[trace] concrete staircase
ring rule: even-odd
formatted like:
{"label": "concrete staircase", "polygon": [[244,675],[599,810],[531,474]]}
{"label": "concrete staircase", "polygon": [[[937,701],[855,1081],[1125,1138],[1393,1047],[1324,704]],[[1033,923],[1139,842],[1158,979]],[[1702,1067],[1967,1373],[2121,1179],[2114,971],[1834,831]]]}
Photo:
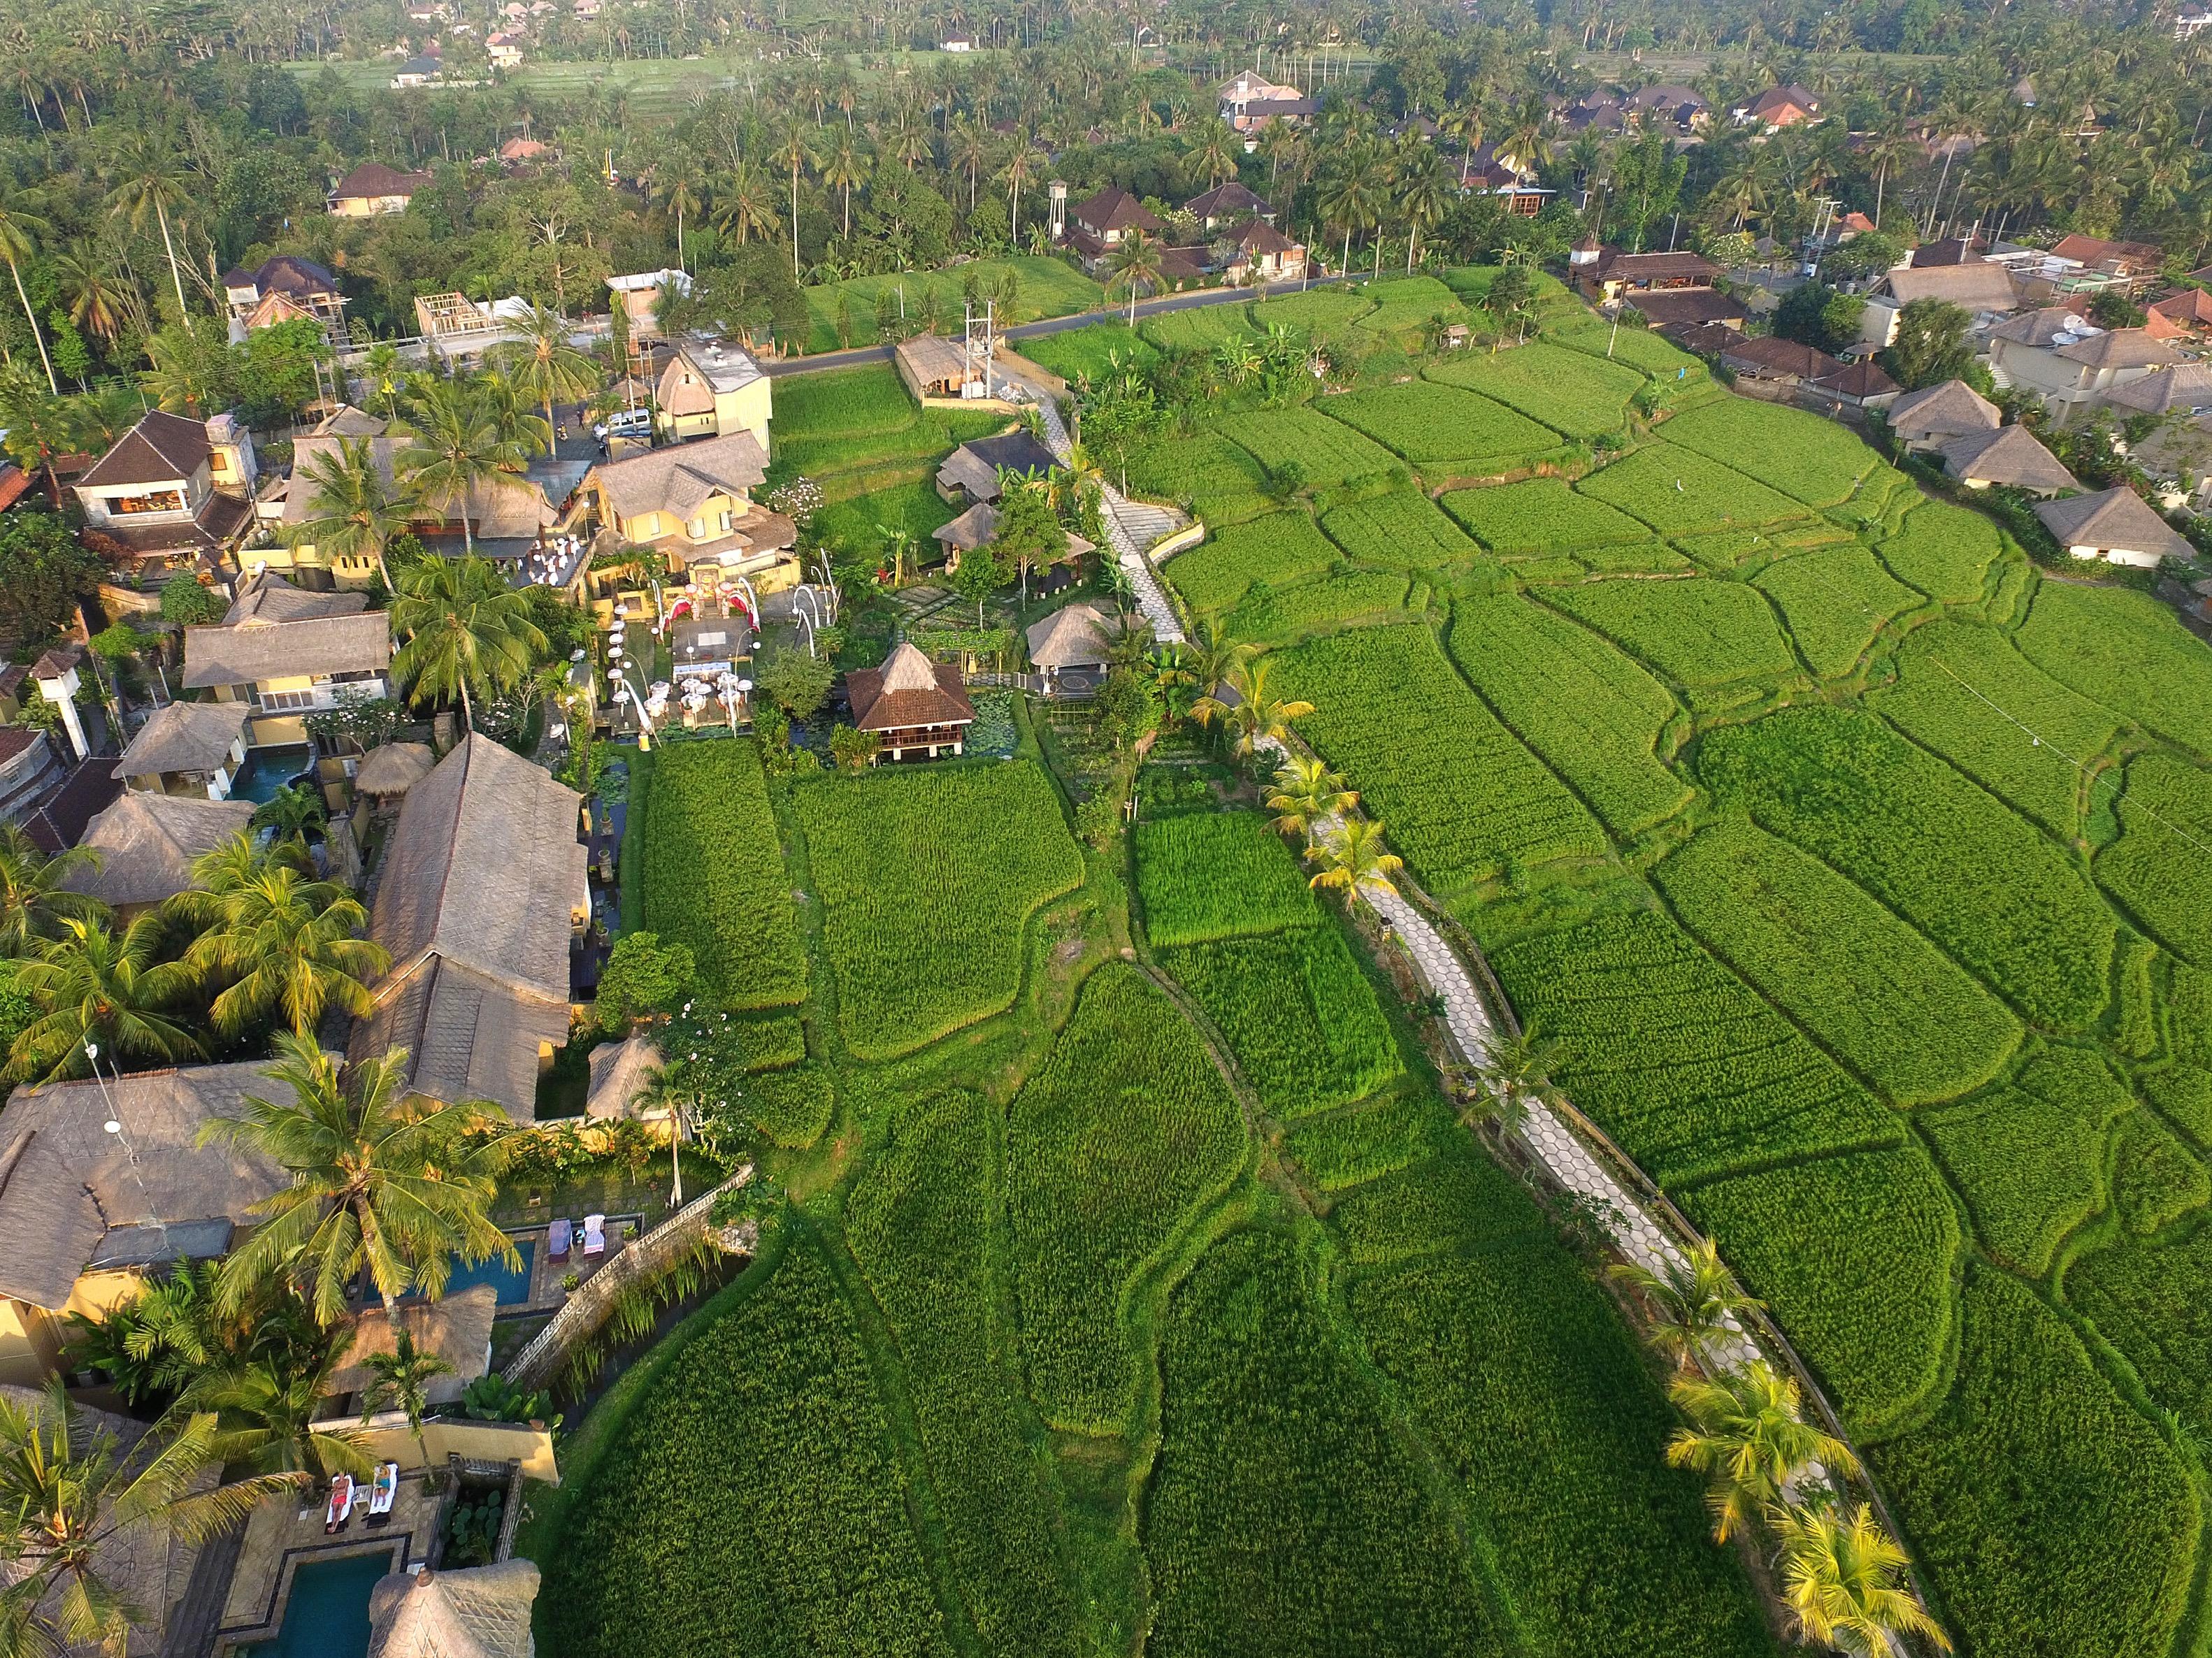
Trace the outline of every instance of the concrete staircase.
{"label": "concrete staircase", "polygon": [[[1158,643],[1182,643],[1186,636],[1146,552],[1161,534],[1171,532],[1178,515],[1152,506],[1132,503],[1109,485],[1103,489],[1103,510],[1110,542],[1118,564],[1126,575]],[[1056,456],[1066,461],[1073,448],[1069,435],[1054,399],[1038,392],[1038,406],[1046,442]],[[1148,534],[1152,526],[1164,521],[1169,528]]]}

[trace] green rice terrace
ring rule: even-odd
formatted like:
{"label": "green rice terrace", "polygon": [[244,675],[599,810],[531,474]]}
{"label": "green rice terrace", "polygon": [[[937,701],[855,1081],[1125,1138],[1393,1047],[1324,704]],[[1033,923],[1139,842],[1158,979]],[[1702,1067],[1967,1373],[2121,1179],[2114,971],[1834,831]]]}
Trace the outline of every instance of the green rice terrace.
{"label": "green rice terrace", "polygon": [[[1947,1635],[1975,1658],[2201,1658],[2212,1649],[2204,1541],[2212,1383],[2212,653],[2146,592],[2046,574],[1986,515],[1928,495],[1844,426],[1730,395],[1652,335],[1626,347],[1551,295],[1529,343],[1401,355],[1402,336],[1456,300],[1381,283],[1051,337],[1034,355],[1073,378],[1129,350],[1221,349],[1273,324],[1377,334],[1355,385],[1285,406],[1244,398],[1127,457],[1129,494],[1194,511],[1210,533],[1160,566],[1190,624],[1255,647],[1273,695],[1310,702],[1294,736],[1358,792],[1417,896],[1555,1052],[1550,1079],[1718,1248],[1832,1400]],[[1769,1550],[1716,1542],[1700,1474],[1668,1465],[1670,1370],[1584,1230],[1463,1121],[1437,1005],[1374,912],[1316,890],[1216,732],[1171,721],[1139,775],[1133,827],[1081,838],[1084,718],[1021,701],[1014,755],[844,774],[771,775],[750,738],[664,747],[632,786],[646,925],[686,940],[734,1020],[775,1024],[804,1084],[765,1088],[762,1252],[572,1425],[561,1490],[536,1491],[520,1546],[544,1567],[538,1647],[551,1658],[628,1651],[1291,1658],[1352,1654],[1729,1658],[1791,1648]],[[907,404],[885,369],[778,381],[778,424],[825,489],[823,527],[941,524],[927,470],[974,422]]]}

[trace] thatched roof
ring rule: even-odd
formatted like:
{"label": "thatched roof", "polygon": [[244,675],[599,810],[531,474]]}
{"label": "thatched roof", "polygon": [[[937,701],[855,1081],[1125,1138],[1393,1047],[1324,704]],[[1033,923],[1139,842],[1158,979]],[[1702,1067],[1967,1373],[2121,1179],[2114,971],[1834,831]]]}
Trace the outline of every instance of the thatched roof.
{"label": "thatched roof", "polygon": [[1107,639],[1112,627],[1092,605],[1079,601],[1063,607],[1031,626],[1026,633],[1030,658],[1037,666],[1060,669],[1103,665],[1107,660]]}
{"label": "thatched roof", "polygon": [[[141,1263],[224,1254],[234,1225],[249,1223],[251,1207],[288,1183],[283,1169],[259,1153],[221,1144],[200,1147],[196,1138],[207,1121],[240,1114],[245,1096],[274,1090],[266,1061],[165,1070],[54,1084],[18,1090],[0,1115],[0,1294],[56,1311],[65,1306],[77,1276],[92,1262]],[[112,1114],[123,1133],[105,1132]]]}
{"label": "thatched roof", "polygon": [[114,777],[151,776],[171,773],[211,772],[220,768],[243,736],[252,707],[245,702],[179,702],[170,703],[155,711],[127,746],[112,770]]}
{"label": "thatched roof", "polygon": [[235,625],[191,627],[185,632],[184,684],[191,689],[244,684],[292,677],[325,677],[347,672],[383,672],[389,665],[392,652],[389,617],[381,610],[313,616],[297,620],[252,619]]}
{"label": "thatched roof", "polygon": [[848,692],[856,729],[877,732],[972,723],[975,716],[957,667],[935,665],[909,641],[901,644],[881,669],[852,671],[848,676]]}
{"label": "thatched roof", "polygon": [[428,744],[411,742],[387,743],[371,751],[361,762],[353,781],[356,793],[375,796],[396,796],[404,794],[434,767],[435,756]]}
{"label": "thatched roof", "polygon": [[255,809],[251,802],[128,792],[93,818],[80,845],[98,853],[96,868],[72,870],[64,884],[115,907],[155,904],[193,886],[191,866],[195,860],[249,826]]}
{"label": "thatched roof", "polygon": [[2194,549],[2132,489],[2120,487],[2097,493],[2039,503],[2034,510],[2062,546],[2094,548],[2100,552],[2124,550],[2155,555],[2185,562],[2194,557]]}
{"label": "thatched roof", "polygon": [[1881,283],[1899,305],[1922,299],[1932,299],[1959,305],[1971,313],[1998,313],[2013,311],[2019,306],[2019,293],[2009,272],[2001,265],[1980,261],[1947,265],[1916,266],[1889,271]]}
{"label": "thatched roof", "polygon": [[[367,609],[367,594],[358,592],[316,592],[302,590],[279,574],[264,569],[243,581],[222,624],[232,628],[248,622],[285,623],[360,612]],[[319,429],[325,428],[339,416],[334,414]]]}
{"label": "thatched roof", "polygon": [[2007,485],[2045,493],[2080,489],[2080,484],[2050,451],[2021,426],[2009,424],[1996,431],[1964,435],[1942,446],[1946,469],[1962,481]]}
{"label": "thatched roof", "polygon": [[2113,388],[2106,396],[2108,403],[2114,407],[2163,416],[2179,411],[2188,413],[2212,407],[2212,367],[2189,361],[2164,373],[2155,373]]}
{"label": "thatched roof", "polygon": [[587,901],[587,853],[576,838],[581,796],[487,737],[471,734],[408,792],[387,851],[372,918],[371,936],[389,951],[393,966],[374,988],[377,1008],[355,1027],[350,1049],[357,1059],[397,1046],[409,1049],[413,1090],[447,1102],[492,1100],[523,1122],[532,1119],[540,1049],[565,1043],[568,1028],[569,951],[574,910]]}
{"label": "thatched roof", "polygon": [[452,1369],[429,1383],[430,1402],[442,1403],[459,1397],[468,1382],[488,1374],[498,1290],[493,1284],[481,1283],[454,1292],[438,1301],[404,1302],[392,1315],[379,1306],[360,1315],[350,1345],[327,1381],[327,1391],[333,1395],[363,1391],[374,1376],[367,1361],[373,1356],[387,1356],[397,1351],[397,1330],[404,1329],[413,1339],[416,1351],[442,1358]]}
{"label": "thatched roof", "polygon": [[646,1088],[647,1073],[660,1066],[663,1058],[652,1041],[642,1035],[635,1035],[618,1043],[603,1044],[591,1054],[586,1115],[596,1121],[631,1116],[636,1100]]}
{"label": "thatched roof", "polygon": [[531,1612],[541,1582],[538,1567],[520,1557],[488,1566],[394,1574],[379,1581],[371,1592],[369,1658],[534,1658]]}
{"label": "thatched roof", "polygon": [[948,383],[957,386],[965,382],[971,368],[964,347],[939,335],[921,334],[898,343],[894,349],[897,361],[921,384]]}
{"label": "thatched roof", "polygon": [[1905,394],[1892,404],[1886,416],[1892,431],[1911,441],[1937,436],[1953,437],[1996,430],[2002,422],[1997,407],[1962,380],[1953,379]]}
{"label": "thatched roof", "polygon": [[765,479],[767,457],[750,431],[741,430],[710,439],[655,450],[593,467],[589,477],[597,483],[611,512],[625,521],[652,513],[664,512],[688,520],[711,495],[720,494],[739,500]]}

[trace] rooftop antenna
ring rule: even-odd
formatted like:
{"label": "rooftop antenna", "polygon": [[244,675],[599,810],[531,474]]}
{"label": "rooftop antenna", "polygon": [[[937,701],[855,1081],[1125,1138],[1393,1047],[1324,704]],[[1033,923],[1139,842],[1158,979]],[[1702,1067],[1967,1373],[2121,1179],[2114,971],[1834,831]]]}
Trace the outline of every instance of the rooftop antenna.
{"label": "rooftop antenna", "polygon": [[144,1181],[142,1170],[105,1077],[98,1065],[99,1045],[88,1039],[83,1048],[92,1066],[108,1114],[103,1126],[105,1132],[116,1137],[125,1153],[130,1169],[146,1204],[147,1220],[161,1235],[164,1257],[169,1253],[167,1224],[160,1217]]}

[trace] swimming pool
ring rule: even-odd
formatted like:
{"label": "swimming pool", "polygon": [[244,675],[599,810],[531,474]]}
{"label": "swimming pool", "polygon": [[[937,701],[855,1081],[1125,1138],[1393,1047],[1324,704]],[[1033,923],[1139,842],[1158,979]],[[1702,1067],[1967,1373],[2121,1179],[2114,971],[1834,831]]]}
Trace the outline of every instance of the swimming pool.
{"label": "swimming pool", "polygon": [[266,804],[278,790],[309,768],[313,754],[309,744],[283,744],[250,750],[244,763],[232,782],[230,799],[260,805]]}
{"label": "swimming pool", "polygon": [[392,1551],[330,1559],[304,1561],[295,1568],[289,1600],[276,1639],[238,1649],[236,1658],[366,1658],[370,1639],[368,1602],[374,1585],[393,1570],[396,1556]]}
{"label": "swimming pool", "polygon": [[512,1240],[520,1259],[520,1266],[511,1269],[503,1260],[496,1256],[472,1266],[454,1262],[444,1292],[448,1296],[480,1284],[489,1283],[496,1287],[496,1304],[501,1307],[522,1304],[529,1300],[536,1240],[516,1239]]}

